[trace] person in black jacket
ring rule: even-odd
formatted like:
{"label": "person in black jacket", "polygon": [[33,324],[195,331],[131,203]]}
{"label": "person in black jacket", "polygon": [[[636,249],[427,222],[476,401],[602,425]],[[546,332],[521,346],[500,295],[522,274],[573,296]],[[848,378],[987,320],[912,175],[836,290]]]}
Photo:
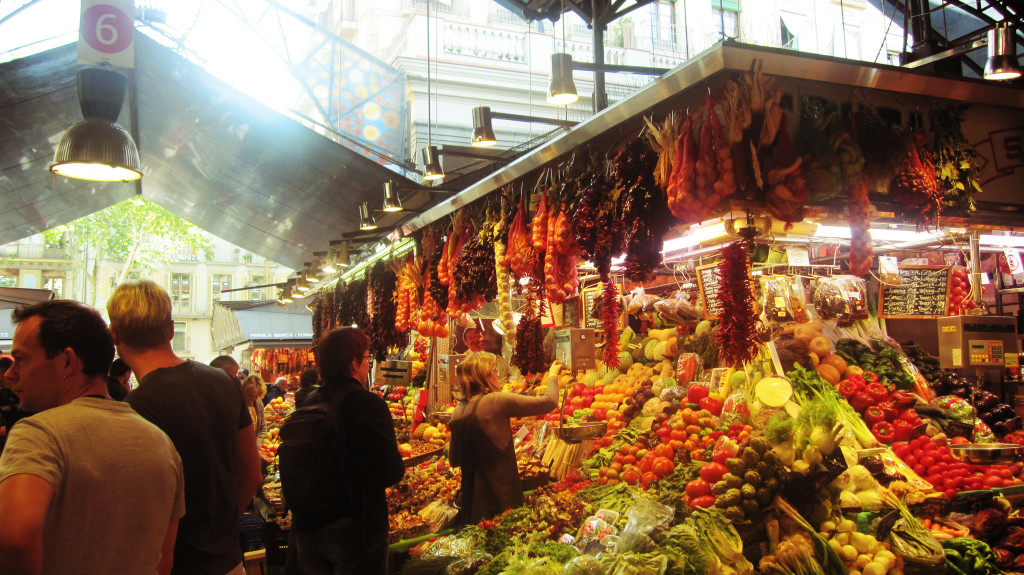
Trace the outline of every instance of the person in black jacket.
{"label": "person in black jacket", "polygon": [[312,518],[293,513],[293,524],[290,535],[286,573],[300,573],[304,575],[386,575],[389,521],[385,489],[403,479],[405,468],[396,441],[390,412],[385,401],[366,388],[370,364],[369,340],[359,328],[344,327],[333,330],[321,338],[317,349],[322,384],[306,405],[331,402],[332,398],[351,388],[338,407],[347,442],[347,484],[343,488],[349,502],[333,519]]}
{"label": "person in black jacket", "polygon": [[300,385],[294,396],[296,409],[304,406],[310,398],[315,392],[319,383],[319,371],[315,368],[310,368],[303,371],[300,377]]}

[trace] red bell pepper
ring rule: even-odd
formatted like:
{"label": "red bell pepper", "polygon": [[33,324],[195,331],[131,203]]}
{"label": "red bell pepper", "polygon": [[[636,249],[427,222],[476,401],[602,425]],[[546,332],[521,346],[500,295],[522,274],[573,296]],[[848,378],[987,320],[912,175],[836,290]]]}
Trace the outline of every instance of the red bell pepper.
{"label": "red bell pepper", "polygon": [[891,444],[895,438],[895,428],[893,424],[885,421],[881,421],[871,425],[871,432],[879,442],[886,444]]}
{"label": "red bell pepper", "polygon": [[863,417],[868,426],[872,426],[876,423],[886,421],[886,414],[879,406],[873,405],[865,409],[863,413]]}
{"label": "red bell pepper", "polygon": [[917,400],[912,393],[901,391],[895,391],[890,396],[894,406],[901,411],[914,406]]}
{"label": "red bell pepper", "polygon": [[885,420],[891,422],[895,421],[898,417],[900,412],[893,406],[891,400],[886,400],[879,403],[877,406],[881,408],[885,415]]}
{"label": "red bell pepper", "polygon": [[863,371],[863,377],[867,383],[878,383],[878,377],[876,373],[871,371]]}
{"label": "red bell pepper", "polygon": [[872,396],[865,392],[856,392],[849,400],[850,405],[859,413],[861,413],[870,406],[874,405],[875,401]]}
{"label": "red bell pepper", "polygon": [[913,432],[916,426],[910,422],[901,419],[897,419],[892,423],[894,430],[894,436],[896,441],[907,441],[913,437]]}
{"label": "red bell pepper", "polygon": [[882,402],[888,399],[890,394],[889,390],[883,385],[876,382],[868,384],[865,389],[866,392],[873,397],[876,403]]}
{"label": "red bell pepper", "polygon": [[916,427],[922,423],[922,421],[913,408],[909,408],[902,411],[899,416],[898,419],[906,422],[911,424]]}
{"label": "red bell pepper", "polygon": [[841,395],[849,401],[852,396],[857,393],[858,389],[857,386],[848,380],[843,380],[845,381],[840,382],[837,388]]}
{"label": "red bell pepper", "polygon": [[863,375],[859,374],[853,374],[848,379],[858,390],[863,389],[866,385],[866,381]]}

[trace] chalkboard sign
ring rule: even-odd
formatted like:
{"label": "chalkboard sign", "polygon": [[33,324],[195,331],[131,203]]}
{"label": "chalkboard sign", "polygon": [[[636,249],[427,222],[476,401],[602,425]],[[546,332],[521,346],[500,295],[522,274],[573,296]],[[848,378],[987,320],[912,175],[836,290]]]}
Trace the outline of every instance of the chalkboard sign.
{"label": "chalkboard sign", "polygon": [[885,318],[936,318],[946,316],[948,307],[950,272],[950,266],[908,266],[899,268],[900,286],[882,286],[880,290],[879,316]]}
{"label": "chalkboard sign", "polygon": [[597,302],[601,296],[601,288],[588,288],[581,292],[580,298],[582,314],[579,322],[583,328],[602,329],[602,322],[600,316],[595,316],[594,311]]}
{"label": "chalkboard sign", "polygon": [[718,273],[718,263],[696,268],[698,286],[704,310],[704,317],[710,320],[719,318],[722,312],[722,308],[719,302],[718,294],[720,287],[720,279]]}

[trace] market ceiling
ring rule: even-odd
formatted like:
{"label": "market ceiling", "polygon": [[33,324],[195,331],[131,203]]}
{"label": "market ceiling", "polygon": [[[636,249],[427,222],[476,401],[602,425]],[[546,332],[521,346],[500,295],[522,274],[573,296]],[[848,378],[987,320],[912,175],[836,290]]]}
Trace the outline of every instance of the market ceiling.
{"label": "market ceiling", "polygon": [[[1019,54],[1024,53],[1024,11],[1020,0],[867,0],[901,27],[906,23],[917,45],[907,45],[908,56],[903,64],[931,55],[953,49],[980,38],[996,23],[1005,21],[1015,28]],[[650,4],[653,0],[494,0],[499,4],[527,20],[558,20],[563,13],[574,13],[591,25],[606,25],[636,9]],[[987,52],[978,49],[961,54],[954,54],[934,65],[931,71],[947,74],[959,75],[967,71],[975,77],[981,77]]]}
{"label": "market ceiling", "polygon": [[[360,243],[358,206],[363,200],[380,207],[384,181],[395,180],[406,208],[418,209],[438,194],[408,192],[419,186],[377,163],[316,133],[244,95],[141,33],[136,36],[135,107],[130,94],[118,122],[136,135],[145,176],[139,184],[90,182],[53,176],[48,169],[58,142],[66,129],[81,119],[76,90],[77,63],[73,44],[0,65],[0,158],[0,245],[65,224],[139,194],[211,233],[245,249],[297,270],[316,251],[326,250],[329,241],[349,235]],[[398,217],[377,213],[383,231]]]}

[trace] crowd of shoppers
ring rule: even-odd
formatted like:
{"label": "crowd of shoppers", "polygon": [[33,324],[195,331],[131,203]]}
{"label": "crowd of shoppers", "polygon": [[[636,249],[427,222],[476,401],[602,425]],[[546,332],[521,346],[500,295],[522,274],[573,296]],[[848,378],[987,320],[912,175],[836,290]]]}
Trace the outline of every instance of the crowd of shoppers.
{"label": "crowd of shoppers", "polygon": [[[207,365],[177,357],[171,345],[173,329],[171,298],[158,284],[146,280],[121,283],[107,302],[109,326],[95,309],[73,301],[50,300],[13,311],[16,327],[10,356],[0,355],[0,546],[0,574],[136,574],[244,575],[238,518],[249,505],[263,479],[255,439],[263,427],[263,402],[268,388],[258,375],[248,376],[231,356],[220,356]],[[294,392],[297,405],[327,405],[339,397],[336,414],[346,432],[344,498],[317,517],[295,516],[287,568],[289,573],[328,574],[351,573],[383,575],[387,570],[388,519],[384,490],[405,475],[385,402],[367,389],[369,341],[360,329],[340,328],[325,335],[318,346],[321,368],[307,370],[298,378],[280,378],[269,389],[279,396]]]}

